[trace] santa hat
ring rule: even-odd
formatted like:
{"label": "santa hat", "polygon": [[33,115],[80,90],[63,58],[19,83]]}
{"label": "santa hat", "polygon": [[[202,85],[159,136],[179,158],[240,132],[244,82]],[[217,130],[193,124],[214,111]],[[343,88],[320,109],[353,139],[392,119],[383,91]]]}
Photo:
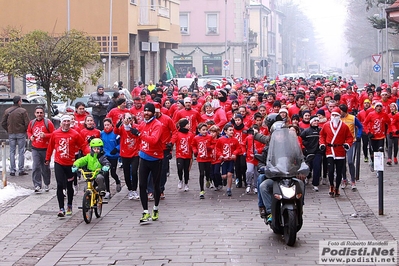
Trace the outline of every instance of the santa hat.
{"label": "santa hat", "polygon": [[341,115],[341,111],[339,107],[336,107],[332,110],[331,115],[337,114],[335,115]]}
{"label": "santa hat", "polygon": [[154,104],[155,108],[155,112],[160,112],[161,108],[161,104],[157,102],[152,103]]}

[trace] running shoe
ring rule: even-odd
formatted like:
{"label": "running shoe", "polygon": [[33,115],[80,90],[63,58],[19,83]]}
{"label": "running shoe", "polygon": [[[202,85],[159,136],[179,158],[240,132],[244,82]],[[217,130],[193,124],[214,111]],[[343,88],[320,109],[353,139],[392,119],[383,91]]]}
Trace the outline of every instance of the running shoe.
{"label": "running shoe", "polygon": [[152,221],[157,221],[159,218],[159,210],[153,210],[152,215],[151,217]]}
{"label": "running shoe", "polygon": [[65,212],[64,208],[61,208],[58,213],[57,216],[60,217],[65,217]]}
{"label": "running shoe", "polygon": [[145,224],[149,222],[150,222],[151,215],[147,212],[143,212],[142,217],[140,219],[139,223],[141,224]]}
{"label": "running shoe", "polygon": [[205,191],[201,191],[199,196],[201,200],[202,199],[206,199],[205,198],[204,194],[205,196]]}

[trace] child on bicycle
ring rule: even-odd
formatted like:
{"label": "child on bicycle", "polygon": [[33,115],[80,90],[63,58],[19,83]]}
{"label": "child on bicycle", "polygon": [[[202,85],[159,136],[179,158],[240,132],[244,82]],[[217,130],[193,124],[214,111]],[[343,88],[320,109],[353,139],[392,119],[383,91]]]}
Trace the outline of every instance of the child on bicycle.
{"label": "child on bicycle", "polygon": [[[72,168],[72,172],[77,172],[78,168],[86,167],[88,171],[93,172],[100,168],[104,172],[108,172],[110,168],[110,163],[107,159],[103,150],[103,141],[99,138],[95,138],[90,141],[90,153],[76,160],[73,164]],[[96,184],[97,182],[98,189],[97,189],[102,197],[106,194],[105,189],[106,191],[105,180],[104,175],[100,172],[95,179]]]}

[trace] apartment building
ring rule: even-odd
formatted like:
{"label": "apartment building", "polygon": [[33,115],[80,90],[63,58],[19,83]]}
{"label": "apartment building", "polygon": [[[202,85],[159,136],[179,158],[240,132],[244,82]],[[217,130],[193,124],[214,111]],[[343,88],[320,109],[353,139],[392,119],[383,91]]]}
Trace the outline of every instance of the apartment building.
{"label": "apartment building", "polygon": [[194,72],[201,76],[211,75],[244,77],[258,77],[266,75],[273,75],[279,72],[282,60],[281,41],[281,35],[279,29],[282,14],[278,10],[274,0],[204,0],[200,2],[192,0],[180,0],[180,22],[181,42],[178,49],[167,50],[167,59],[175,68],[179,77],[185,77],[188,72]]}
{"label": "apartment building", "polygon": [[[147,82],[152,79],[155,83],[166,69],[166,54],[168,49],[176,49],[181,40],[179,21],[179,0],[48,0],[33,1],[25,0],[0,0],[0,4],[3,8],[2,16],[0,16],[0,23],[3,27],[12,26],[20,29],[25,33],[35,30],[41,30],[56,34],[60,34],[70,29],[75,29],[83,31],[97,40],[101,48],[100,52],[104,73],[100,83],[112,86],[115,81],[123,81],[125,87],[131,89],[139,81]],[[88,92],[93,91],[94,86],[89,86],[84,90]],[[108,57],[111,53],[111,63]],[[111,47],[109,40],[111,35]],[[109,74],[109,66],[112,66]],[[22,89],[21,93],[26,92]]]}

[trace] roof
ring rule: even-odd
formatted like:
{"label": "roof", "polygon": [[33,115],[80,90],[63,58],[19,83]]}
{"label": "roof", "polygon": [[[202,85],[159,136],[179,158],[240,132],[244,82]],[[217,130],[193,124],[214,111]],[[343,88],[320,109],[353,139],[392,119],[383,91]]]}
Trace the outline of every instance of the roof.
{"label": "roof", "polygon": [[396,0],[392,5],[387,8],[386,7],[386,11],[388,19],[389,20],[393,22],[399,23],[399,0]]}

